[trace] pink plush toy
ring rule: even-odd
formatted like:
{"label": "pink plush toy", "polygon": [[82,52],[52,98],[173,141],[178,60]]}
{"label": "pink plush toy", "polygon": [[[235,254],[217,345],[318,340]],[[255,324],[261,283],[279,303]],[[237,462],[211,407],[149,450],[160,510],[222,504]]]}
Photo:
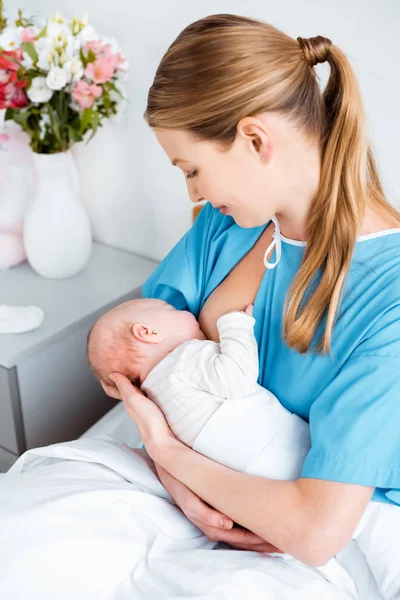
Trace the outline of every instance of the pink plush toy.
{"label": "pink plush toy", "polygon": [[18,134],[11,136],[1,132],[0,137],[0,270],[5,270],[26,260],[26,256],[23,241],[23,220],[28,199],[31,192],[31,156],[25,139],[21,139]]}
{"label": "pink plush toy", "polygon": [[7,226],[0,224],[0,270],[5,270],[26,260],[26,256],[24,248],[22,230],[23,229],[22,222]]}

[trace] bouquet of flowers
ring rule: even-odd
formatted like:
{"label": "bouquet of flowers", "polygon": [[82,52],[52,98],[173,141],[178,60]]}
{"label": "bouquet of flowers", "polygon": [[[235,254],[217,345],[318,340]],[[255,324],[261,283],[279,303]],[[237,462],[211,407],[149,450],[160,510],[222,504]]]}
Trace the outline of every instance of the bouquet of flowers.
{"label": "bouquet of flowers", "polygon": [[82,141],[87,136],[90,140],[104,120],[119,114],[126,101],[126,95],[122,82],[126,77],[128,65],[115,40],[100,37],[88,23],[86,15],[81,21],[75,17],[69,22],[58,12],[38,28],[33,20],[24,18],[19,10],[15,24],[8,26],[2,15],[0,2],[0,109],[6,109],[5,119],[18,123],[29,135],[31,147],[35,153],[51,154],[68,150],[74,142]]}

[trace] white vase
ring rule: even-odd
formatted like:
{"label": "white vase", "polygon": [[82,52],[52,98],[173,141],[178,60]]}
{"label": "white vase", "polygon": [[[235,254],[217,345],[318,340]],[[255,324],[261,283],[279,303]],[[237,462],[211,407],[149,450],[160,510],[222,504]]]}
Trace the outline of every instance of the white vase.
{"label": "white vase", "polygon": [[79,185],[76,166],[71,151],[47,155],[43,154],[34,154],[34,160],[37,178],[36,192],[27,211],[24,224],[24,243],[28,260],[33,269],[43,277],[51,279],[61,279],[70,277],[81,271],[87,263],[91,254],[92,242],[92,236],[89,218],[86,211],[79,198]]}

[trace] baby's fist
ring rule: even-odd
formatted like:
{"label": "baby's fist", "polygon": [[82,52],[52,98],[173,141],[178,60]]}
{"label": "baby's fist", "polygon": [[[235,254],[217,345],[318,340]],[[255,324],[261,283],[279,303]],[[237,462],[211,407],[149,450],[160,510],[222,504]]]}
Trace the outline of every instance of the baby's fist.
{"label": "baby's fist", "polygon": [[253,316],[253,310],[254,306],[253,304],[249,304],[245,310],[245,313],[249,316]]}

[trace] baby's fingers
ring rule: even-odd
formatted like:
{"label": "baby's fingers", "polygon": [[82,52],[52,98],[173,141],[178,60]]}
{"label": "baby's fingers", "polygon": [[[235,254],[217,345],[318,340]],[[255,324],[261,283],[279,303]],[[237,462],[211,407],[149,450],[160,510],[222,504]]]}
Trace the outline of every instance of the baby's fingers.
{"label": "baby's fingers", "polygon": [[254,306],[253,304],[250,304],[246,307],[245,312],[246,314],[250,316],[253,316],[253,312]]}

